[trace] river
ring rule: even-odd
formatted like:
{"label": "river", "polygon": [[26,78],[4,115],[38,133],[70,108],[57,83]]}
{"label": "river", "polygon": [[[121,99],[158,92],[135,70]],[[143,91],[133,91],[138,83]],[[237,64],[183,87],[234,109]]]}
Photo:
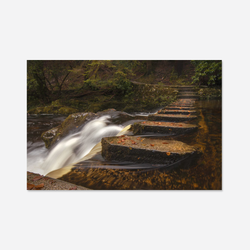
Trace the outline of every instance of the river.
{"label": "river", "polygon": [[[206,100],[202,101],[196,101],[195,105],[197,110],[197,121],[191,122],[199,125],[198,131],[190,134],[167,137],[161,136],[160,139],[172,139],[181,141],[201,148],[203,153],[199,159],[179,162],[170,167],[162,165],[148,164],[136,164],[124,162],[106,162],[99,152],[92,158],[79,163],[68,173],[59,178],[66,181],[93,189],[104,190],[122,190],[126,189],[145,190],[190,190],[194,189],[203,190],[222,190],[222,113],[221,100]],[[41,133],[60,124],[67,116],[41,115],[30,115],[27,119],[27,137],[28,171],[35,163],[39,166],[44,164],[49,154],[53,156],[52,151],[45,148],[43,142],[40,137]],[[142,120],[149,113],[139,114],[135,116],[125,115],[122,113],[117,112],[110,115],[109,119],[99,117],[109,124],[104,124],[92,127],[98,123],[95,120],[89,128],[85,127],[85,132],[80,131],[76,132],[71,138],[80,138],[80,132],[84,139],[86,155],[102,137],[116,134],[129,124]],[[64,146],[60,148],[60,154],[70,151]],[[76,156],[73,161],[82,157],[83,154]],[[92,130],[92,136],[88,136],[88,141],[86,135],[90,135]],[[99,136],[96,135],[99,130]],[[97,137],[93,139],[94,134]]]}

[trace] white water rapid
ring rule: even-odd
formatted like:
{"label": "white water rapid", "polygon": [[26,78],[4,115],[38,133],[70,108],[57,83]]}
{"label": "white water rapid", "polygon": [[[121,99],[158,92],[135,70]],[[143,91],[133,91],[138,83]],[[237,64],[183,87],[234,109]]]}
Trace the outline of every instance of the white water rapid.
{"label": "white water rapid", "polygon": [[37,148],[29,152],[27,156],[27,170],[34,173],[38,173],[42,175],[46,175],[51,172],[62,168],[66,166],[71,166],[77,162],[91,158],[96,153],[101,151],[101,147],[100,142],[103,137],[119,135],[126,133],[130,126],[127,126],[124,130],[122,126],[112,125],[107,125],[110,116],[103,116],[99,118],[89,122],[84,126],[80,132],[70,135],[61,140],[54,148],[50,151],[43,147]]}

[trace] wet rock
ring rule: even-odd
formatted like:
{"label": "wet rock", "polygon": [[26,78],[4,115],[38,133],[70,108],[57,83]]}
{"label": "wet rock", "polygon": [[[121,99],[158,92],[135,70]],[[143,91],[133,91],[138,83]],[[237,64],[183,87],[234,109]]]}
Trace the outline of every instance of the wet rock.
{"label": "wet rock", "polygon": [[200,151],[194,147],[186,144],[182,142],[173,140],[164,140],[147,138],[143,138],[131,136],[119,137],[108,137],[102,139],[102,155],[106,160],[111,161],[123,161],[143,163],[157,163],[169,165],[178,161],[186,159],[192,156],[200,154]]}
{"label": "wet rock", "polygon": [[167,106],[166,109],[171,110],[193,110],[196,108],[191,106],[190,107],[186,107],[172,106]]}
{"label": "wet rock", "polygon": [[56,127],[55,127],[45,132],[41,135],[42,138],[45,143],[45,147],[47,148],[51,145],[53,140],[58,132],[59,128],[59,126],[58,126]]}
{"label": "wet rock", "polygon": [[80,127],[88,121],[94,117],[98,116],[97,115],[92,113],[76,113],[69,115],[62,123],[62,124],[43,133],[41,136],[47,148],[51,146],[56,142],[68,135],[69,135],[69,133],[75,130],[79,127]]}
{"label": "wet rock", "polygon": [[134,134],[139,134],[156,133],[170,135],[174,135],[192,132],[197,130],[198,128],[198,126],[192,124],[180,123],[161,122],[145,121],[143,122],[134,123],[131,128]]}
{"label": "wet rock", "polygon": [[192,120],[197,118],[197,116],[193,115],[171,115],[159,114],[155,114],[153,115],[149,115],[148,118],[149,121],[160,121],[175,122],[179,122]]}
{"label": "wet rock", "polygon": [[163,109],[159,111],[158,110],[158,114],[182,114],[187,115],[191,114],[193,115],[197,113],[195,110],[189,110],[173,109]]}

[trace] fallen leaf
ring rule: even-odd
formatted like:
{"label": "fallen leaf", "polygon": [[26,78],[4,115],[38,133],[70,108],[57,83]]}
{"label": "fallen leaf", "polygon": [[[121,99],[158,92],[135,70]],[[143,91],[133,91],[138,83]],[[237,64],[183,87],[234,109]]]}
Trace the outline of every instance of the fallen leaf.
{"label": "fallen leaf", "polygon": [[39,190],[44,187],[44,183],[42,183],[35,186],[36,191],[37,190]]}
{"label": "fallen leaf", "polygon": [[77,190],[77,187],[76,186],[74,187],[69,188],[69,190]]}
{"label": "fallen leaf", "polygon": [[32,181],[36,181],[41,179],[45,176],[36,176],[36,177],[32,179]]}
{"label": "fallen leaf", "polygon": [[149,144],[152,146],[154,146],[154,144]]}
{"label": "fallen leaf", "polygon": [[27,190],[30,190],[34,188],[36,186],[33,184],[27,183]]}

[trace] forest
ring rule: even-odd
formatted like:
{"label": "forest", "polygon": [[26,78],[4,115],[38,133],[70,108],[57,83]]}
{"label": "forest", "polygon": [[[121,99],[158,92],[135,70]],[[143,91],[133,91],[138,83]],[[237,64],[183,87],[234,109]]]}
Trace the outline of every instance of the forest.
{"label": "forest", "polygon": [[222,61],[206,60],[197,61],[195,60],[27,60],[27,111],[31,114],[47,113],[66,114],[82,111],[97,112],[109,108],[113,108],[125,111],[134,111],[135,104],[139,111],[149,110],[175,100],[174,85],[193,85],[197,88],[204,86],[209,87],[200,93],[202,98],[221,97],[222,73]]}

